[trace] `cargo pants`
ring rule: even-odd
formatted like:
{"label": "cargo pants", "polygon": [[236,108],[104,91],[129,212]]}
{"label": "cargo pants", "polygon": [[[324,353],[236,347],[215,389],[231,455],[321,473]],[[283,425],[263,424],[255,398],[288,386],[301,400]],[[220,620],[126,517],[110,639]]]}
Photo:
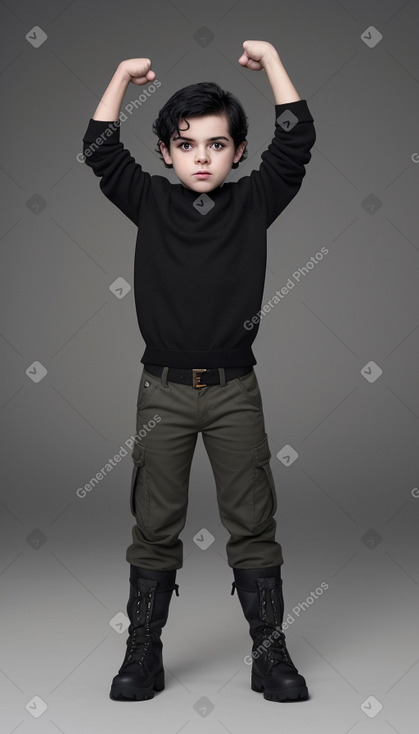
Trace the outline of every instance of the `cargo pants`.
{"label": "cargo pants", "polygon": [[223,367],[219,369],[220,383],[199,388],[167,380],[168,367],[164,367],[161,377],[149,374],[143,366],[137,398],[136,437],[132,452],[133,466],[130,497],[130,509],[137,522],[132,529],[132,541],[126,552],[127,563],[154,570],[175,570],[183,566],[183,543],[179,536],[186,523],[190,470],[198,433],[201,432],[214,476],[220,520],[230,535],[226,548],[228,566],[240,568],[257,568],[283,565],[282,546],[275,540],[277,500],[275,485],[270,465],[271,455],[264,422],[262,398],[254,368],[246,375],[226,381]]}

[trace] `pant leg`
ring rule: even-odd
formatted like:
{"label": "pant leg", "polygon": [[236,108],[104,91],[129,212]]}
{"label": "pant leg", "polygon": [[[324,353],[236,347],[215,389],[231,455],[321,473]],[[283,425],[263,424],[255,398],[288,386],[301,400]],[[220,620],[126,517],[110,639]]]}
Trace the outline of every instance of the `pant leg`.
{"label": "pant leg", "polygon": [[172,570],[181,568],[183,564],[183,543],[178,537],[186,522],[190,472],[197,436],[195,394],[193,388],[183,385],[167,384],[164,373],[160,378],[150,374],[143,369],[138,393],[136,427],[137,439],[132,451],[133,465],[130,503],[131,513],[137,518],[132,530],[132,542],[126,550],[126,560],[131,564],[154,570]]}
{"label": "pant leg", "polygon": [[209,386],[200,391],[201,413],[205,420],[202,425],[202,434],[215,479],[220,520],[231,535],[226,547],[229,567],[256,568],[283,565],[282,546],[275,540],[277,500],[275,485],[269,461],[271,456],[268,439],[265,429],[262,399],[254,370],[246,375],[221,385]]}

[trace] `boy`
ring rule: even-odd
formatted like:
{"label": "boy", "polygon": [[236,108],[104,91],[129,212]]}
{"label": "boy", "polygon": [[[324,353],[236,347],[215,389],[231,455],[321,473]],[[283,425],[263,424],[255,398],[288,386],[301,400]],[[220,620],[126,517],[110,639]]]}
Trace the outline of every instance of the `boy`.
{"label": "boy", "polygon": [[165,167],[173,168],[180,184],[172,184],[164,177],[145,173],[119,140],[120,109],[128,83],[151,86],[155,76],[148,58],[121,61],[83,137],[85,161],[99,178],[102,191],[138,228],[134,267],[134,293],[139,326],[146,345],[137,401],[137,432],[142,436],[134,443],[130,509],[136,519],[126,557],[130,567],[130,592],[127,610],[130,622],[125,659],[112,682],[110,697],[115,700],[146,700],[164,688],[161,633],[167,618],[177,570],[183,566],[183,543],[178,537],[186,522],[190,468],[198,433],[201,432],[214,475],[220,519],[230,534],[226,548],[236,590],[253,639],[251,688],[273,702],[308,698],[306,682],[289,657],[282,628],[284,608],[281,577],[282,547],[275,539],[277,501],[258,382],[253,367],[256,362],[251,346],[257,333],[266,268],[266,230],[297,193],[301,185],[316,137],[308,104],[297,95],[275,48],[269,42],[250,40],[243,43],[244,52],[238,60],[245,69],[266,71],[275,99],[275,137],[263,155],[260,169],[234,182],[224,183],[227,174],[246,157],[247,118],[238,99],[211,82],[195,83],[176,92],[162,108],[153,126]]}

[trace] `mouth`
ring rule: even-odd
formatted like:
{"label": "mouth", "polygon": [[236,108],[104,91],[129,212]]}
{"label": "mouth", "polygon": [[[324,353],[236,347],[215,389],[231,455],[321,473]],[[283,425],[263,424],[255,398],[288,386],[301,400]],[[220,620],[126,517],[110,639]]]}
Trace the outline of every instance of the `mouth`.
{"label": "mouth", "polygon": [[210,176],[211,174],[210,172],[204,171],[200,171],[194,174],[194,176],[201,178],[206,178]]}

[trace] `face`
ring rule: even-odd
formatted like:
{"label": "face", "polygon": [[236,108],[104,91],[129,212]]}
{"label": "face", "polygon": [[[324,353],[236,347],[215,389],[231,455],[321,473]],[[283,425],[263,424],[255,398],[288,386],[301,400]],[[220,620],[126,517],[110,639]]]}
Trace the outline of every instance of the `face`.
{"label": "face", "polygon": [[[189,129],[184,119],[179,120],[180,137],[175,130],[170,139],[170,146],[169,151],[163,142],[159,145],[166,163],[171,164],[180,182],[186,187],[200,193],[208,192],[222,184],[230,171],[233,163],[238,162],[246,145],[244,140],[235,152],[234,142],[228,131],[228,115],[224,112],[219,114],[188,118]],[[201,171],[207,171],[210,175],[200,177],[196,174]]]}

